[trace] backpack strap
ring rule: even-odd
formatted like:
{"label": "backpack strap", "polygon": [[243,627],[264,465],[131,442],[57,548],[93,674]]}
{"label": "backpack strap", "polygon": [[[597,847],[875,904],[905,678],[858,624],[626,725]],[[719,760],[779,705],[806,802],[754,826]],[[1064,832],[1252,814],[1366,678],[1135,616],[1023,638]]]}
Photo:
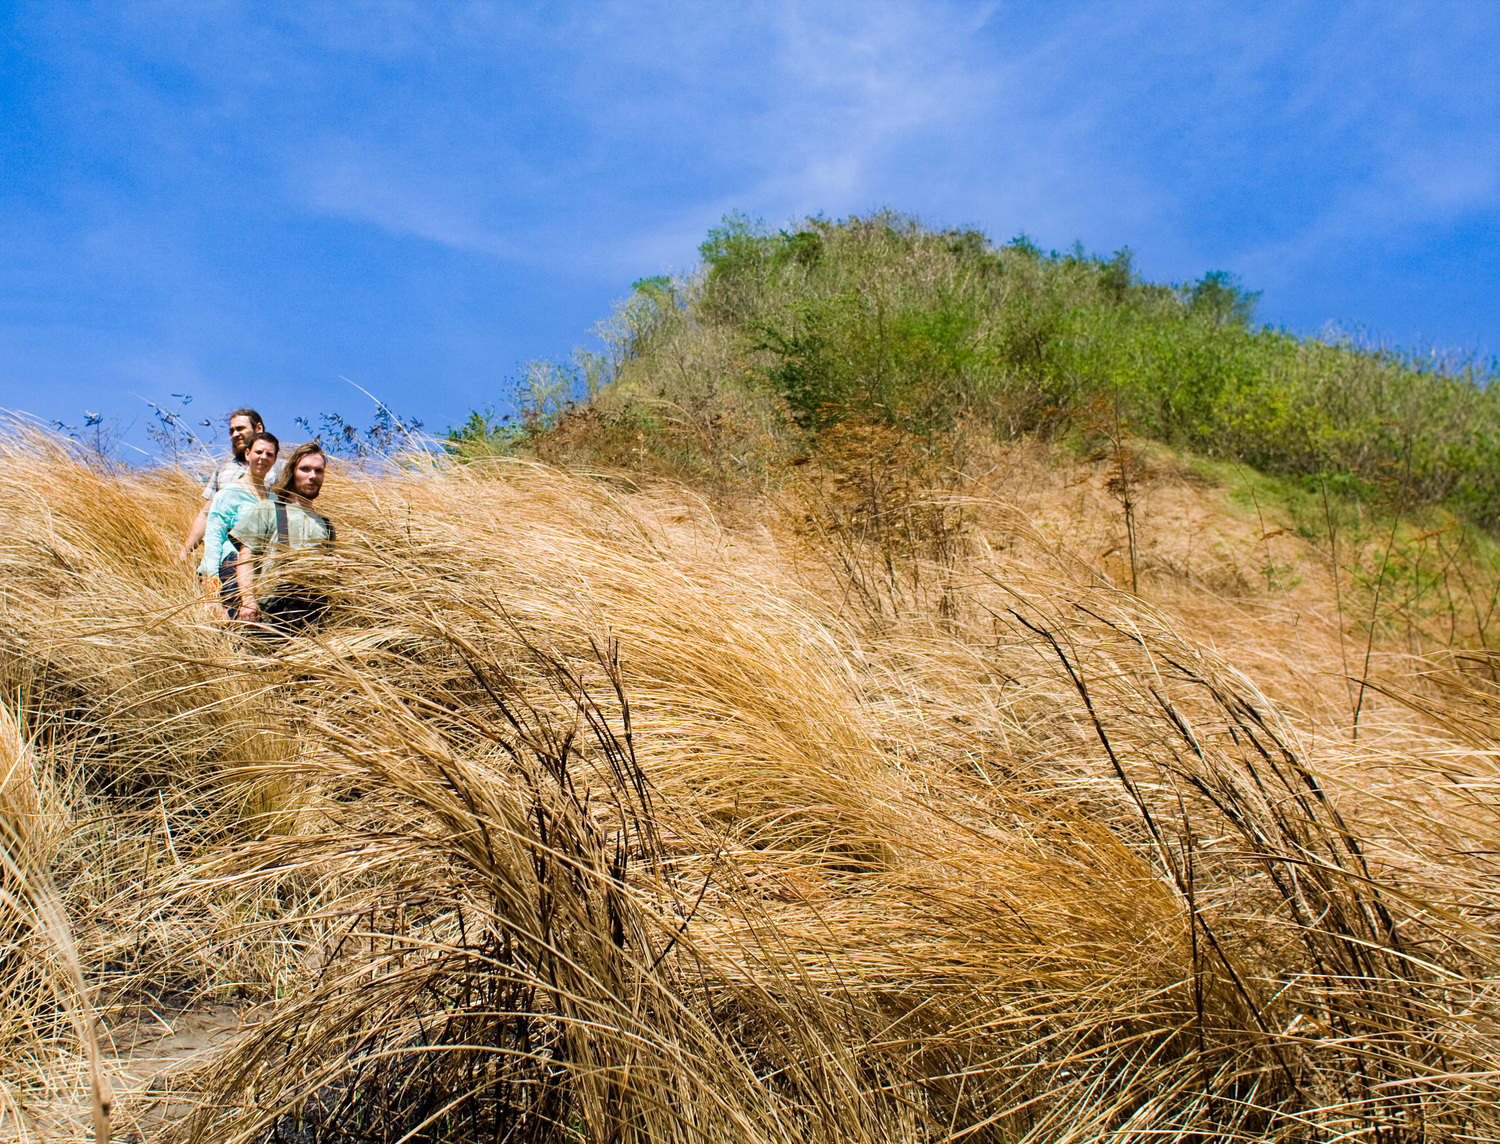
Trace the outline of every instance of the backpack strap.
{"label": "backpack strap", "polygon": [[287,547],[289,540],[289,528],[287,508],[284,502],[277,500],[275,506],[278,545],[283,548]]}
{"label": "backpack strap", "polygon": [[326,539],[319,543],[324,546],[333,545],[336,541],[336,531],[334,525],[329,519],[307,505],[302,505],[303,512],[314,519],[326,531]]}

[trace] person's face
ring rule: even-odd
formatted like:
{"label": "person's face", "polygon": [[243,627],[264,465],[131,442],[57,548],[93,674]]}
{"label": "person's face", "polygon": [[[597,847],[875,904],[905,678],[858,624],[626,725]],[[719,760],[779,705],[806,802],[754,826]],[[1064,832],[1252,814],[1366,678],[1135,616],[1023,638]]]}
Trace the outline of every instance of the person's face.
{"label": "person's face", "polygon": [[300,496],[308,500],[315,499],[319,494],[324,480],[326,460],[322,454],[310,454],[299,459],[293,477],[293,490]]}
{"label": "person's face", "polygon": [[268,441],[264,440],[258,440],[251,445],[245,455],[245,461],[250,471],[257,480],[263,481],[274,465],[279,450]]}
{"label": "person's face", "polygon": [[230,443],[235,456],[243,455],[246,443],[253,434],[260,431],[261,427],[253,423],[249,418],[242,415],[231,419],[228,427]]}

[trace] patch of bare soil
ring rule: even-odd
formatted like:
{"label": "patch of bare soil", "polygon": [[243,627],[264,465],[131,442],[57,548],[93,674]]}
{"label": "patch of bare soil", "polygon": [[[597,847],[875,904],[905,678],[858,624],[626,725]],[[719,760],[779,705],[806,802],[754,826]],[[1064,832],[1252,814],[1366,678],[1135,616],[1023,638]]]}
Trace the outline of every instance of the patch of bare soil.
{"label": "patch of bare soil", "polygon": [[[212,1060],[242,1026],[242,1012],[230,1006],[210,1006],[202,1009],[161,1012],[143,1008],[116,1015],[98,1029],[104,1070],[114,1094],[111,1139],[134,1144],[155,1139],[195,1108],[198,1094],[193,1075]],[[24,1102],[11,1090],[9,1106],[0,1116],[0,1141],[22,1144],[59,1144],[92,1139],[91,1112],[84,1101]]]}

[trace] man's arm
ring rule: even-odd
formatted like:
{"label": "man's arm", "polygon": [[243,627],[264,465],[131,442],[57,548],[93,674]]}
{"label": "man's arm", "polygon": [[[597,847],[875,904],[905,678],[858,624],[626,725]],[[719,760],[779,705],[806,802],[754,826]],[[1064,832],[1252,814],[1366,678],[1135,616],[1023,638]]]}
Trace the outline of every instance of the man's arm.
{"label": "man's arm", "polygon": [[208,519],[209,503],[205,503],[191,526],[186,539],[176,558],[178,563],[182,563],[188,560],[193,552],[204,539]]}

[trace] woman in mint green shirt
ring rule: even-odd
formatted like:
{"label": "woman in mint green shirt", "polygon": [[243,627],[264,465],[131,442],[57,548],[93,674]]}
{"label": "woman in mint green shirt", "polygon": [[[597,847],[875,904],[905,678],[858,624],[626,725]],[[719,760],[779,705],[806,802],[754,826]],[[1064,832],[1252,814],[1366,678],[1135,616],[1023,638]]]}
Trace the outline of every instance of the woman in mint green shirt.
{"label": "woman in mint green shirt", "polygon": [[216,493],[209,508],[204,537],[204,554],[198,569],[200,576],[219,576],[221,600],[230,618],[236,618],[239,605],[239,594],[236,586],[234,566],[239,554],[237,547],[228,535],[245,511],[268,497],[265,480],[275,463],[279,452],[279,441],[274,435],[263,431],[252,436],[245,449],[244,460],[248,472]]}

